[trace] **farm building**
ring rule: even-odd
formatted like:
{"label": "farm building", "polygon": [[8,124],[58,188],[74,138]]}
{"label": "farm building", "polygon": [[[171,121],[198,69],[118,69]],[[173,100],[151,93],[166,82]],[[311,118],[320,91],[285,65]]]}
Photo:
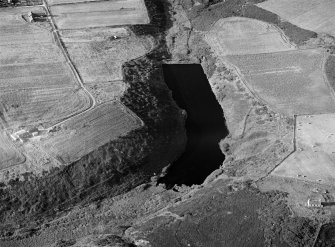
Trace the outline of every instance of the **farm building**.
{"label": "farm building", "polygon": [[307,207],[319,207],[319,208],[323,207],[322,202],[323,200],[320,198],[312,198],[314,199],[309,198],[307,201]]}
{"label": "farm building", "polygon": [[29,12],[28,13],[28,21],[30,22],[34,22],[38,21],[36,22],[46,21],[47,15],[44,13],[34,13],[31,11]]}

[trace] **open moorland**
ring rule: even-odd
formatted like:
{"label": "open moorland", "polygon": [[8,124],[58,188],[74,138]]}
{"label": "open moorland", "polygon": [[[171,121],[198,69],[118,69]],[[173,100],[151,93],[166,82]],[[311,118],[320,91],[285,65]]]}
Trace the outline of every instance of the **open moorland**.
{"label": "open moorland", "polygon": [[126,25],[145,24],[149,23],[149,17],[143,0],[109,1],[94,1],[86,2],[73,0],[75,1],[66,1],[65,4],[60,4],[64,1],[50,1],[50,10],[57,25],[61,29],[71,29],[95,27]]}
{"label": "open moorland", "polygon": [[311,30],[320,33],[327,33],[335,36],[335,26],[334,28],[335,20],[334,12],[335,6],[335,2],[331,0],[270,0],[257,5],[260,7],[277,14],[282,18],[292,23],[293,24],[308,30]]}

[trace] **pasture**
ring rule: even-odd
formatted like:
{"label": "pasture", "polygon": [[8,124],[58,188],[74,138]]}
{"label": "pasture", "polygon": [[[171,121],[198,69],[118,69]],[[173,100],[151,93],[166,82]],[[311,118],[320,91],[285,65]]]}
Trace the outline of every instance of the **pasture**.
{"label": "pasture", "polygon": [[88,89],[90,92],[94,97],[98,105],[99,104],[104,103],[110,101],[119,99],[124,93],[126,89],[126,84],[122,81],[114,81],[110,82],[106,82],[96,83],[87,84]]}
{"label": "pasture", "polygon": [[62,125],[60,130],[55,132],[51,132],[48,137],[41,139],[41,144],[50,155],[58,159],[64,163],[68,164],[77,160],[83,156],[93,151],[97,148],[121,136],[126,134],[130,131],[140,127],[142,123],[135,115],[118,103],[106,103],[108,104],[103,104],[89,111],[74,117]]}
{"label": "pasture", "polygon": [[149,52],[145,45],[146,40],[138,38],[133,35],[111,41],[107,32],[104,36],[100,36],[100,41],[82,42],[81,43],[82,37],[89,37],[95,35],[95,30],[91,34],[91,30],[85,30],[86,34],[82,33],[78,38],[68,33],[64,33],[62,37],[63,40],[68,40],[71,42],[64,42],[70,56],[77,68],[83,79],[84,83],[98,83],[103,82],[123,80],[122,69],[122,63],[141,56]]}
{"label": "pasture", "polygon": [[104,27],[102,28],[96,28],[88,30],[79,29],[75,30],[61,30],[60,32],[62,39],[64,43],[75,43],[96,42],[102,42],[107,40],[111,40],[112,36],[116,36],[119,38],[125,38],[129,36],[130,34],[128,30],[126,28],[122,27]]}
{"label": "pasture", "polygon": [[23,20],[22,15],[27,14],[29,10],[41,12],[43,9],[39,7],[27,8],[11,8],[5,11],[0,9],[2,22],[0,24],[0,90],[0,109],[6,126],[14,132],[21,127],[31,127],[41,125],[48,127],[70,116],[87,109],[91,103],[89,98],[82,90],[78,90],[78,85],[69,66],[66,62],[65,58],[60,49],[54,41],[50,26],[46,22],[43,27],[32,23],[28,23]]}
{"label": "pasture", "polygon": [[269,0],[258,4],[258,6],[274,13],[278,15],[282,18],[288,21],[297,26],[305,29],[314,31],[320,33],[327,33],[334,36],[335,34],[335,17],[334,13],[335,7],[335,1],[331,0]]}
{"label": "pasture", "polygon": [[229,18],[221,19],[213,25],[210,31],[206,35],[206,40],[218,56],[235,55],[248,54],[267,53],[291,50],[296,48],[290,43],[281,30],[273,25],[258,20],[239,17],[231,17]]}
{"label": "pasture", "polygon": [[325,114],[323,115],[298,116],[296,120],[296,152],[289,157],[278,167],[273,171],[273,175],[288,177],[294,177],[300,179],[323,183],[329,183],[334,184],[335,180],[335,115],[333,114]]}
{"label": "pasture", "polygon": [[287,115],[327,113],[335,112],[334,98],[325,78],[322,67],[326,56],[323,51],[317,50],[296,50],[290,51],[274,53],[268,53],[248,55],[228,56],[228,60],[238,68],[236,68],[243,80],[252,92],[261,100],[277,111]]}
{"label": "pasture", "polygon": [[123,1],[104,1],[94,2],[96,1],[88,2],[74,1],[70,4],[58,4],[54,5],[51,3],[50,11],[54,17],[57,26],[61,29],[72,29],[98,27],[142,24],[148,24],[150,20],[143,0],[127,0]]}
{"label": "pasture", "polygon": [[17,129],[21,127],[29,127],[31,128],[35,126],[41,125],[47,128],[60,121],[86,109],[90,106],[90,101],[83,90],[77,90],[69,88],[58,88],[54,89],[41,89],[8,91],[0,94],[0,99],[2,103],[4,116],[7,124],[10,126],[9,129]]}
{"label": "pasture", "polygon": [[24,156],[19,152],[13,144],[10,139],[3,130],[0,130],[0,169],[4,169],[18,164],[24,162],[25,160]]}

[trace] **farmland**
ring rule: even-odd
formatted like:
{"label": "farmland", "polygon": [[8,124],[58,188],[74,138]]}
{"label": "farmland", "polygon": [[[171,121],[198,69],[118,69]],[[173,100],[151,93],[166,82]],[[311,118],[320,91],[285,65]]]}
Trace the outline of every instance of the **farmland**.
{"label": "farmland", "polygon": [[[0,39],[0,86],[1,90],[0,95],[0,107],[2,124],[6,129],[7,134],[12,134],[18,131],[27,130],[37,128],[47,128],[61,121],[88,109],[92,103],[86,92],[78,87],[78,84],[63,54],[55,42],[51,31],[51,27],[48,22],[34,23],[27,23],[22,16],[26,16],[29,11],[44,13],[43,7],[28,7],[22,8],[0,9],[1,18],[0,27],[1,36]],[[2,144],[9,147],[7,152],[5,149],[0,157],[1,168],[5,168],[17,164],[22,163],[22,157],[15,151],[14,144],[5,137],[2,138]],[[29,148],[19,143],[20,152],[27,153],[26,165],[34,161],[30,159]],[[33,159],[38,159],[38,155],[34,155]]]}
{"label": "farmland", "polygon": [[335,180],[335,168],[334,164],[335,158],[335,128],[334,124],[335,118],[335,114],[324,114],[320,115],[298,116],[296,120],[296,152],[290,156],[279,166],[273,171],[273,175],[289,177],[322,183],[334,184]]}
{"label": "farmland", "polygon": [[[85,84],[99,83],[104,82],[119,81],[123,79],[122,70],[122,64],[125,62],[141,56],[147,53],[151,47],[151,44],[149,40],[138,38],[134,35],[123,31],[118,28],[106,28],[97,35],[97,31],[95,29],[89,30],[85,30],[76,33],[66,32],[62,32],[61,36],[64,41],[65,46],[70,56],[82,77]],[[115,35],[121,35],[118,39],[112,40],[109,38]],[[95,40],[90,38],[95,36]],[[123,48],[127,46],[127,50]]]}
{"label": "farmland", "polygon": [[[61,31],[62,45],[57,38],[58,33],[52,34],[52,25],[47,21],[30,23],[25,21],[29,11],[36,13],[46,13],[42,7],[35,7],[0,9],[0,48],[0,100],[1,120],[7,134],[3,136],[3,150],[0,160],[3,168],[24,162],[20,152],[25,154],[26,159],[24,164],[25,168],[54,162],[55,166],[59,162],[68,164],[91,152],[100,146],[140,126],[141,122],[135,115],[118,103],[104,103],[119,100],[126,90],[126,86],[123,81],[122,68],[123,63],[146,54],[152,47],[153,43],[151,39],[137,37],[126,29],[121,27],[113,28],[108,27],[67,31]],[[95,11],[101,10],[110,12],[137,5],[146,13],[145,6],[139,1],[118,1],[114,2],[84,3],[75,6],[79,12],[91,11],[94,16]],[[69,12],[68,5],[56,5],[51,8],[59,17]],[[53,130],[55,126],[65,126],[66,130],[54,132],[49,136],[47,130]],[[70,126],[77,121],[83,123],[88,122],[87,126]],[[17,149],[10,141],[16,141]],[[86,28],[91,26],[81,23]],[[114,41],[111,37],[118,37]],[[13,140],[7,139],[10,135]],[[94,108],[96,104],[101,106]]]}
{"label": "farmland", "polygon": [[232,17],[228,18],[222,19],[215,23],[209,32],[207,32],[206,37],[207,42],[215,49],[215,52],[221,56],[230,55],[265,53],[284,51],[295,49],[294,45],[290,44],[284,34],[277,28],[273,25],[260,21],[252,19],[239,17]]}
{"label": "farmland", "polygon": [[25,161],[25,158],[18,150],[13,144],[10,139],[3,130],[1,130],[0,135],[0,160],[2,168],[6,168],[21,163]]}
{"label": "farmland", "polygon": [[242,78],[256,95],[258,97],[272,107],[282,113],[290,115],[304,114],[327,113],[335,112],[335,108],[333,96],[323,75],[322,64],[324,63],[325,55],[322,51],[316,50],[298,50],[296,51],[291,51],[275,53],[233,56],[229,56],[228,60],[236,66],[241,74]]}
{"label": "farmland", "polygon": [[[50,32],[50,26],[46,23],[42,26],[26,23],[23,19],[17,17],[27,13],[28,9],[39,12],[45,11],[39,7],[26,8],[16,8],[9,11],[0,10],[3,21],[0,25],[1,36],[0,43],[1,50],[0,57],[0,85],[1,91],[0,95],[1,105],[5,123],[13,130],[17,130],[21,127],[33,127],[41,124],[45,126],[49,126],[77,112],[83,111],[89,107],[91,102],[85,94],[79,90],[73,75],[60,50],[55,43]],[[18,42],[12,42],[9,46],[8,42],[13,40]]]}
{"label": "farmland", "polygon": [[50,155],[61,160],[61,162],[68,164],[77,160],[101,146],[132,130],[141,126],[141,121],[122,106],[118,103],[108,103],[99,106],[90,111],[72,118],[72,119],[63,124],[57,131],[49,133],[49,136],[41,138],[41,144]]}
{"label": "farmland", "polygon": [[301,0],[269,0],[257,5],[260,7],[277,14],[281,17],[287,20],[293,24],[308,30],[311,30],[320,33],[327,33],[335,36],[335,18],[334,14],[335,2],[332,0],[307,0],[309,1]]}
{"label": "farmland", "polygon": [[[145,24],[149,23],[149,18],[143,0],[109,1],[94,2],[96,1],[88,2],[79,1],[73,0],[75,1],[66,1],[65,4],[59,4],[54,1],[50,1],[50,11],[55,16],[54,18],[57,25],[60,29],[73,29],[93,27],[115,26],[124,25]],[[59,3],[65,2],[63,0]]]}

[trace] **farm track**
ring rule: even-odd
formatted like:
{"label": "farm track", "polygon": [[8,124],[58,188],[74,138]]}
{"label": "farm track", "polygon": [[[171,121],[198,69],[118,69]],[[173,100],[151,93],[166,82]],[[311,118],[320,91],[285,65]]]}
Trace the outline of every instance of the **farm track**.
{"label": "farm track", "polygon": [[[291,156],[297,151],[297,118],[303,116],[307,117],[328,114],[330,113],[324,112],[319,112],[315,114],[302,114],[294,115],[294,120],[293,139],[293,151],[291,152],[272,169],[266,175],[259,179],[260,180],[261,180],[267,177],[272,173]],[[325,73],[325,66],[327,59],[329,55],[327,57],[327,53],[324,53],[324,55],[322,59],[321,68],[322,73],[324,82],[331,93],[332,97],[334,101],[334,106],[335,104],[335,94],[334,90],[329,83]],[[302,50],[309,50],[307,49],[299,49]],[[249,88],[248,88],[251,93],[253,93]],[[263,102],[268,105],[265,101],[263,101]]]}
{"label": "farm track", "polygon": [[[293,151],[291,152],[284,158],[272,169],[264,176],[258,179],[261,180],[268,176],[286,160],[291,156],[297,151],[297,145],[296,141],[297,137],[297,117],[302,116],[313,116],[327,114],[327,112],[319,112],[315,114],[300,114],[294,115],[294,127],[292,145],[293,143]],[[226,62],[230,67],[234,69],[239,78],[243,84],[253,96],[254,97],[261,102],[262,102],[269,107],[271,104],[264,100],[249,86],[247,81],[238,67],[231,63],[226,61]],[[324,53],[321,64],[320,64],[324,82],[329,90],[330,90],[335,106],[335,94],[334,90],[330,85],[328,80],[325,75],[324,70],[325,64],[328,58],[327,53]],[[314,50],[309,48],[308,48],[306,49],[298,49],[301,50]],[[278,53],[282,53],[280,52],[275,52]]]}
{"label": "farm track", "polygon": [[[46,9],[47,14],[50,18],[50,22],[52,26],[53,32],[54,37],[57,44],[61,50],[74,75],[76,78],[80,88],[82,88],[89,97],[91,102],[91,106],[87,109],[81,112],[68,117],[60,122],[48,128],[49,131],[53,128],[62,124],[74,117],[78,116],[87,112],[93,109],[96,105],[97,104],[95,98],[84,85],[83,80],[80,75],[77,69],[69,55],[69,54],[66,48],[63,43],[59,33],[59,30],[56,25],[54,19],[47,2],[46,0],[43,0],[43,5],[40,5]],[[122,104],[123,109],[126,109],[128,113],[141,122],[141,126],[145,125],[144,124],[143,120],[141,119],[133,112],[121,102],[119,102],[121,106]],[[101,1],[96,1],[99,2]]]}
{"label": "farm track", "polygon": [[86,88],[80,75],[72,61],[65,47],[64,46],[62,41],[60,37],[59,31],[54,21],[52,14],[46,1],[47,0],[43,0],[43,5],[42,5],[45,9],[49,17],[53,32],[54,37],[57,44],[61,50],[74,75],[77,80],[78,83],[80,88],[82,88],[89,97],[90,98],[90,102],[91,104],[89,108],[77,114],[75,114],[52,126],[47,129],[50,130],[55,127],[61,124],[74,117],[85,113],[89,111],[95,107],[96,105],[96,101],[94,97]]}
{"label": "farm track", "polygon": [[[73,82],[79,86],[76,90],[83,90],[83,95],[88,95],[87,99],[89,100],[89,108],[84,109],[80,112],[76,112],[63,118],[58,120],[60,122],[53,123],[52,126],[44,128],[47,132],[58,126],[74,118],[82,115],[91,111],[96,108],[97,104],[96,99],[86,86],[83,81],[83,79],[71,58],[63,42],[61,37],[60,32],[53,18],[53,16],[49,8],[48,4],[46,0],[44,0],[42,5],[35,5],[35,7],[39,7],[44,8],[46,12],[51,26],[51,39],[55,41],[56,47],[56,52],[59,51],[59,55],[64,58],[59,61],[63,60],[66,65],[70,67],[71,71],[69,75],[73,74],[74,78]],[[137,122],[140,126],[144,126],[143,120],[133,112],[119,100],[116,100],[122,110]],[[19,165],[25,162],[21,162],[11,166],[12,167]],[[21,152],[20,152],[23,157],[26,161],[26,156]],[[22,7],[31,8],[31,6],[19,6]],[[23,66],[25,63],[20,64],[16,64],[16,66],[21,65]],[[5,170],[9,168],[5,168],[0,169],[1,170]],[[116,101],[111,99],[110,102]],[[17,148],[15,143],[12,144]],[[39,78],[37,74],[35,78]],[[153,46],[149,49],[152,50]],[[42,64],[41,62],[36,64]],[[145,53],[150,52],[149,50]]]}

